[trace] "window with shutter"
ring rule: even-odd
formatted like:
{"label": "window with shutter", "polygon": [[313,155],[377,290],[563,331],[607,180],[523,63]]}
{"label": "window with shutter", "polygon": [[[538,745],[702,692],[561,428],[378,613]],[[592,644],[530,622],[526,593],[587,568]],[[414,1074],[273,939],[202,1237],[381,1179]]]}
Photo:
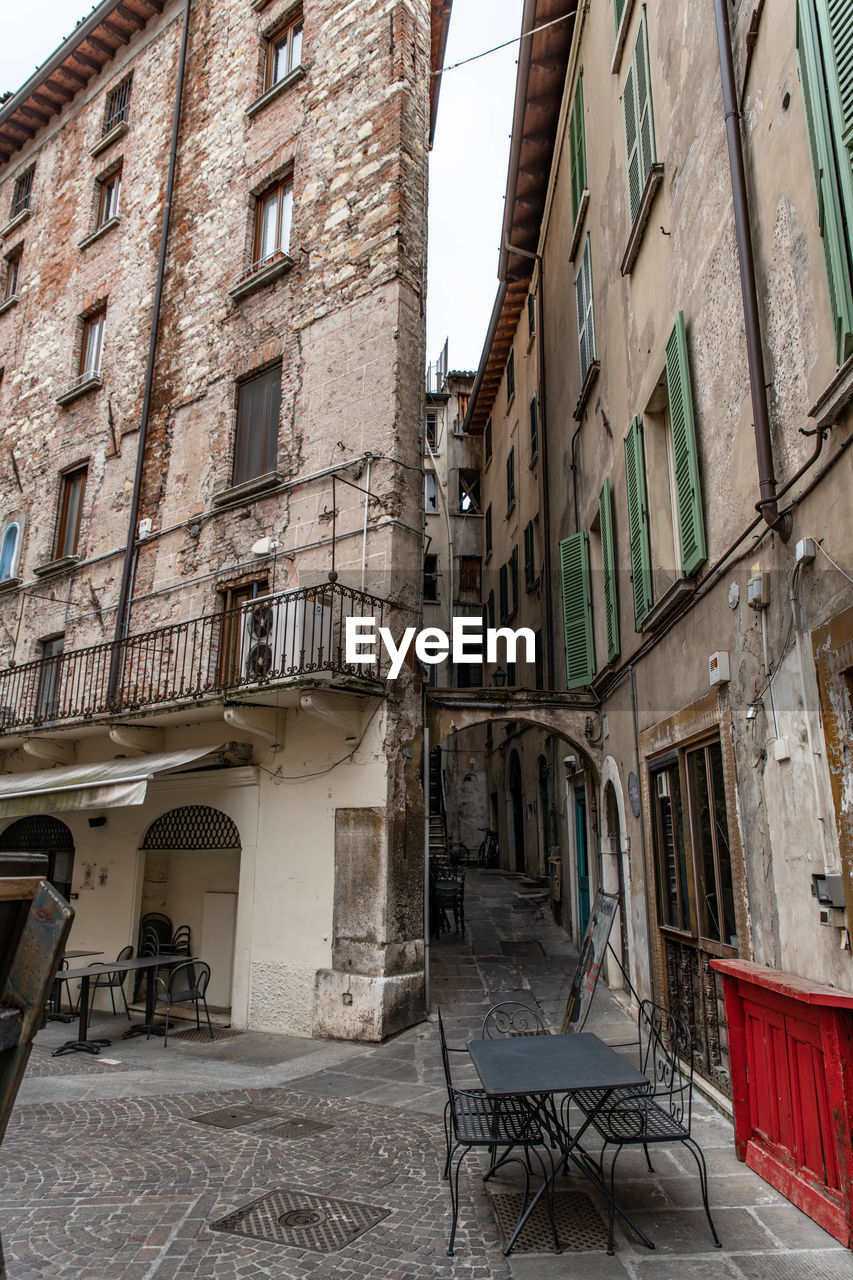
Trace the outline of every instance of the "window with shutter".
{"label": "window with shutter", "polygon": [[492,419],[489,418],[486,425],[484,435],[484,443],[485,459],[486,465],[491,460],[492,454]]}
{"label": "window with shutter", "polygon": [[845,0],[798,0],[798,44],[802,92],[817,200],[819,226],[822,239],[831,313],[835,333],[837,362],[841,365],[853,351],[853,11]]}
{"label": "window with shutter", "polygon": [[575,94],[570,125],[571,189],[573,223],[577,221],[583,193],[587,186],[583,93],[582,71],[578,78]]}
{"label": "window with shutter", "polygon": [[599,519],[603,573],[606,637],[607,643],[608,661],[613,661],[620,653],[619,625],[612,509],[612,499],[609,479],[605,478],[599,500]]}
{"label": "window with shutter", "polygon": [[524,560],[525,588],[528,593],[532,590],[535,584],[535,554],[533,522],[529,521],[525,527],[524,534]]}
{"label": "window with shutter", "polygon": [[615,14],[615,23],[617,31],[619,29],[625,5],[625,0],[614,0]]}
{"label": "window with shutter", "polygon": [[515,500],[515,479],[514,456],[514,446],[508,454],[506,464],[507,513],[509,512],[514,504]]}
{"label": "window with shutter", "polygon": [[517,545],[512,549],[509,565],[510,563],[511,610],[513,614],[517,611],[519,604],[519,549]]}
{"label": "window with shutter", "polygon": [[538,453],[539,444],[538,439],[538,408],[536,395],[531,398],[529,407],[530,427],[530,437],[531,459],[535,458]]}
{"label": "window with shutter", "polygon": [[589,684],[595,672],[590,577],[589,540],[586,532],[581,532],[560,542],[559,548],[561,572],[567,688],[572,689]]}
{"label": "window with shutter", "polygon": [[650,83],[646,18],[644,9],[641,19],[634,49],[623,92],[623,108],[629,195],[630,221],[632,225],[639,210],[646,181],[656,157]]}
{"label": "window with shutter", "polygon": [[493,545],[492,504],[489,504],[485,514],[485,553],[487,557],[492,553]]}
{"label": "window with shutter", "polygon": [[592,287],[590,239],[587,235],[576,284],[577,315],[578,327],[580,374],[581,385],[583,385],[591,364],[596,358]]}
{"label": "window with shutter", "polygon": [[676,508],[677,512],[682,572],[689,576],[695,573],[707,557],[691,385],[689,372],[684,314],[680,311],[666,347],[666,368]]}
{"label": "window with shutter", "polygon": [[649,611],[653,602],[651,567],[651,555],[642,419],[637,415],[625,440],[626,469],[631,565],[635,619],[635,626],[639,630],[641,622]]}
{"label": "window with shutter", "polygon": [[509,616],[508,591],[508,565],[504,564],[500,566],[499,577],[499,614],[500,622],[504,623]]}

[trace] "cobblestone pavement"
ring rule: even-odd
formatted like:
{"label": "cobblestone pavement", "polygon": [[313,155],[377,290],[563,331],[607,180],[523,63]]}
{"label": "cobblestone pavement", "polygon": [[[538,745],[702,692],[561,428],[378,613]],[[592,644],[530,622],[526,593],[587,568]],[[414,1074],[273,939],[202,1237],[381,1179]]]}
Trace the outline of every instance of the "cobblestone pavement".
{"label": "cobblestone pavement", "polygon": [[[446,1256],[450,1196],[443,1180],[443,1084],[434,1020],[375,1048],[247,1033],[212,1044],[119,1039],[125,1020],[97,1014],[92,1027],[114,1039],[100,1057],[50,1057],[50,1049],[69,1037],[70,1028],[52,1023],[40,1034],[0,1156],[0,1216],[9,1280],[72,1277],[76,1280],[240,1280],[256,1277],[405,1280],[439,1276],[464,1280],[626,1280],[797,1280],[801,1277],[853,1280],[852,1256],[735,1158],[730,1123],[701,1098],[696,1104],[694,1130],[709,1163],[711,1204],[724,1249],[713,1250],[692,1158],[682,1149],[656,1152],[654,1174],[648,1173],[641,1153],[627,1151],[620,1162],[618,1197],[658,1244],[654,1253],[620,1230],[615,1258],[601,1249],[601,1206],[591,1186],[578,1176],[560,1179],[559,1195],[589,1205],[599,1247],[556,1255],[525,1236],[507,1261],[491,1200],[515,1189],[511,1177],[482,1183],[485,1160],[472,1152],[462,1167],[460,1224],[454,1259]],[[471,871],[466,889],[467,926],[464,937],[450,933],[433,945],[432,1004],[440,1004],[452,1040],[459,1044],[477,1034],[483,1014],[496,999],[516,996],[538,1007],[551,1025],[559,1022],[575,955],[559,928],[517,907],[517,877]],[[597,994],[590,1027],[613,1045],[630,1041],[634,1026],[608,992]],[[295,1193],[253,1213],[250,1226],[268,1238],[260,1239],[214,1229],[224,1218],[274,1192]],[[313,1247],[370,1210],[380,1221],[330,1253]],[[192,1118],[225,1110],[229,1129]],[[312,1214],[320,1218],[319,1237],[306,1236]],[[242,1105],[257,1109],[245,1115],[232,1115]]]}

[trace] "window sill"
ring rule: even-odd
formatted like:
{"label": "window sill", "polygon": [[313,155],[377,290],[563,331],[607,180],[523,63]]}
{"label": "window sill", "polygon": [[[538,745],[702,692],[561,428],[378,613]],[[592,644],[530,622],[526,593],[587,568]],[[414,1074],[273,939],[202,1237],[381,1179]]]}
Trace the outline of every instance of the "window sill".
{"label": "window sill", "polygon": [[10,577],[0,582],[0,594],[11,593],[19,588],[23,580],[21,577]]}
{"label": "window sill", "polygon": [[590,197],[589,189],[585,188],[582,194],[579,207],[572,234],[571,245],[569,255],[569,261],[574,262],[578,248],[589,203]]}
{"label": "window sill", "polygon": [[696,583],[691,579],[683,577],[678,579],[671,585],[660,599],[649,611],[639,623],[637,629],[644,634],[654,631],[659,627],[688,600],[694,595],[696,588]]}
{"label": "window sill", "polygon": [[0,303],[0,314],[2,314],[15,306],[19,302],[20,298],[18,294],[13,294]]}
{"label": "window sill", "polygon": [[611,74],[618,74],[625,45],[632,12],[634,5],[634,0],[625,0],[622,16],[618,28],[614,50],[611,61]]}
{"label": "window sill", "polygon": [[34,567],[33,572],[37,578],[42,578],[55,574],[74,567],[80,560],[80,555],[75,553],[75,554],[62,557],[55,559],[38,566]]}
{"label": "window sill", "polygon": [[594,383],[600,371],[600,361],[595,358],[590,364],[586,373],[577,403],[573,412],[573,420],[580,422],[584,409]]}
{"label": "window sill", "polygon": [[101,374],[84,376],[83,380],[78,379],[71,387],[55,399],[56,405],[67,406],[89,392],[102,388],[103,380]]}
{"label": "window sill", "polygon": [[819,429],[834,425],[840,412],[853,398],[853,355],[842,364],[836,374],[811,408],[807,412],[807,416],[814,419]]}
{"label": "window sill", "polygon": [[636,261],[657,191],[663,182],[664,165],[660,162],[655,162],[650,168],[637,213],[633,223],[626,248],[620,268],[621,274],[625,276],[630,274]]}
{"label": "window sill", "polygon": [[129,129],[129,121],[122,121],[101,138],[90,149],[90,155],[94,157],[100,154],[113,145],[116,141],[127,133]]}
{"label": "window sill", "polygon": [[78,249],[83,250],[114,228],[119,225],[120,220],[120,216],[115,216],[104,223],[78,243]]}
{"label": "window sill", "polygon": [[288,254],[282,252],[270,261],[255,269],[250,268],[229,291],[231,298],[237,302],[259,290],[290,270],[294,265],[294,259]]}
{"label": "window sill", "polygon": [[300,64],[269,88],[245,109],[245,114],[251,118],[288,88],[305,77],[306,72],[304,67]]}
{"label": "window sill", "polygon": [[31,216],[32,210],[28,206],[12,218],[5,225],[0,231],[0,238],[5,239]]}
{"label": "window sill", "polygon": [[216,508],[238,502],[277,487],[282,483],[282,476],[276,472],[269,472],[229,488],[213,496],[212,505]]}

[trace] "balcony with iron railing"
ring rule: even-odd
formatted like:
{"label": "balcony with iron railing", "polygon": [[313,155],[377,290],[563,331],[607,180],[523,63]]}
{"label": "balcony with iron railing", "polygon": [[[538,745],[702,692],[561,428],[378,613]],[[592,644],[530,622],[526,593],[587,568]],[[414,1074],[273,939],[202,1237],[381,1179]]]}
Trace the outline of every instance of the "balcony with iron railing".
{"label": "balcony with iron railing", "polygon": [[0,670],[0,737],[46,726],[52,727],[140,712],[213,702],[249,691],[260,701],[266,689],[313,679],[328,682],[340,677],[347,688],[368,684],[376,693],[382,688],[382,667],[346,663],[346,618],[374,618],[377,628],[387,624],[392,607],[388,602],[335,582],[261,597],[234,608],[132,635],[121,641],[104,643]]}

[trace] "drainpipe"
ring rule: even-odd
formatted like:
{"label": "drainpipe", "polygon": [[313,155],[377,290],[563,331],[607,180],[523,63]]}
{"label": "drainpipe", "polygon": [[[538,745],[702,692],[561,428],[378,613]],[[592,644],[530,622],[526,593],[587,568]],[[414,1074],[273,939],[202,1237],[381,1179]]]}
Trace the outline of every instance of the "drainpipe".
{"label": "drainpipe", "polygon": [[136,468],[114,636],[114,643],[111,656],[108,691],[108,699],[111,705],[116,701],[122,666],[119,646],[127,631],[128,625],[137,530],[155,362],[176,163],[178,138],[191,6],[192,0],[185,0],[175,94],[168,170],[161,233],[161,239],[149,339],[149,348],[145,375],[142,410],[139,430]]}
{"label": "drainpipe", "polygon": [[760,492],[760,498],[756,506],[765,522],[787,542],[791,534],[793,521],[790,512],[779,514],[774,470],[755,274],[749,207],[740,128],[728,13],[725,0],[714,0],[734,210],[742,293]]}

